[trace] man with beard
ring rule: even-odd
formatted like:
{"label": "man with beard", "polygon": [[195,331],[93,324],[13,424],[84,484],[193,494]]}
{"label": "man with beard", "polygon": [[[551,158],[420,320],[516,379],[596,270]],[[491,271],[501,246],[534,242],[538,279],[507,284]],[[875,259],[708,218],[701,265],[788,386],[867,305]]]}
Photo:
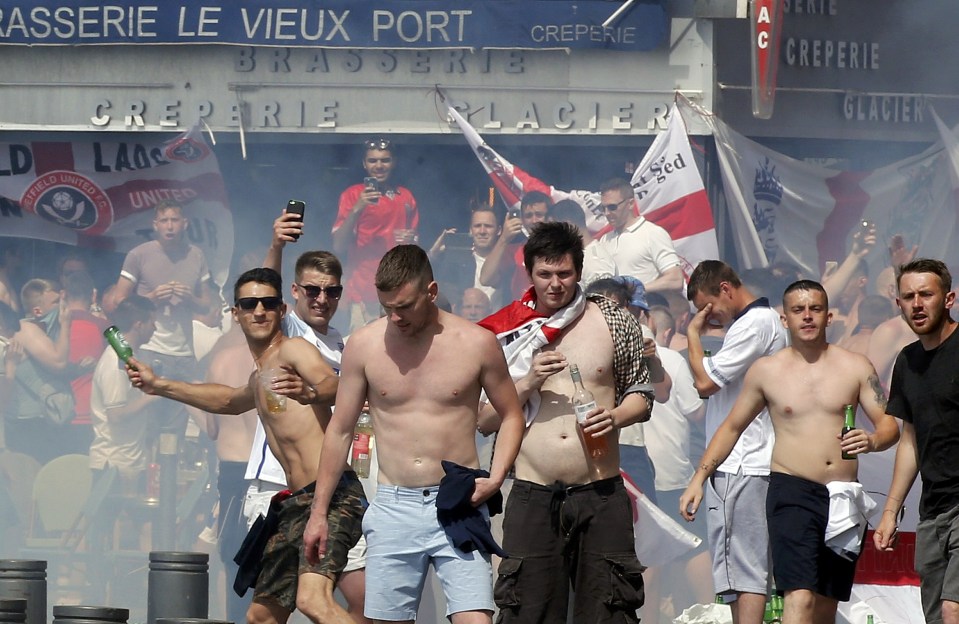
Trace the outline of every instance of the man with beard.
{"label": "man with beard", "polygon": [[901,435],[886,503],[874,535],[877,550],[893,550],[897,541],[897,522],[904,500],[917,476],[923,476],[916,538],[915,566],[920,578],[921,597],[926,623],[959,624],[959,543],[959,462],[955,447],[959,436],[959,389],[954,380],[959,364],[959,333],[950,315],[955,299],[950,272],[942,261],[931,259],[915,259],[899,268],[897,301],[903,317],[919,340],[902,349],[894,364],[887,412],[903,421]]}
{"label": "man with beard", "polygon": [[[296,608],[315,624],[352,624],[353,620],[333,599],[333,588],[347,561],[347,552],[359,539],[366,500],[357,476],[342,462],[343,475],[335,485],[328,523],[336,538],[329,557],[320,563],[308,563],[304,558],[302,535],[313,499],[313,479],[337,387],[336,374],[311,344],[300,338],[286,338],[281,332],[281,318],[286,312],[279,273],[265,267],[244,272],[235,283],[233,317],[245,335],[256,366],[247,385],[235,388],[218,384],[194,384],[156,377],[148,366],[131,357],[127,371],[133,385],[145,392],[176,400],[212,413],[240,414],[256,407],[270,445],[285,474],[290,496],[273,499],[278,515],[278,527],[265,546],[261,570],[256,579],[253,603],[247,613],[248,624],[283,624]],[[277,395],[297,400],[277,399]]]}
{"label": "man with beard", "polygon": [[[896,421],[885,413],[886,399],[875,370],[865,357],[827,343],[826,332],[831,319],[826,292],[818,282],[800,280],[787,287],[783,297],[783,322],[789,332],[791,345],[751,365],[733,408],[716,431],[690,483],[679,499],[679,512],[689,521],[693,520],[703,498],[703,485],[732,451],[738,439],[754,419],[767,409],[776,435],[771,459],[766,514],[777,591],[785,594],[784,621],[817,624],[834,624],[838,601],[849,601],[856,565],[866,527],[864,519],[875,506],[857,481],[859,454],[885,450],[899,439]],[[842,435],[844,406],[860,406],[873,425],[873,434],[859,427]],[[834,540],[828,530],[846,518],[852,518],[851,540],[843,531]],[[841,516],[842,502],[853,501],[851,513]]]}

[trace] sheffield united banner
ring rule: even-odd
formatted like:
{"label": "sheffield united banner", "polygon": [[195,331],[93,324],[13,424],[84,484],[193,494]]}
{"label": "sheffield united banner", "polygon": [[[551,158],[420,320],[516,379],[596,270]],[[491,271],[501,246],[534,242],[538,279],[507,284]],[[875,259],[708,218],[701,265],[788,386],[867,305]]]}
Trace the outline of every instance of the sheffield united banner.
{"label": "sheffield united banner", "polygon": [[204,251],[215,279],[222,284],[228,270],[233,248],[233,225],[225,188],[216,158],[196,127],[195,128],[165,143],[158,141],[130,142],[46,142],[0,143],[0,233],[5,236],[23,237],[124,252],[153,237],[152,221],[157,203],[171,199],[182,205],[189,220],[188,239]]}

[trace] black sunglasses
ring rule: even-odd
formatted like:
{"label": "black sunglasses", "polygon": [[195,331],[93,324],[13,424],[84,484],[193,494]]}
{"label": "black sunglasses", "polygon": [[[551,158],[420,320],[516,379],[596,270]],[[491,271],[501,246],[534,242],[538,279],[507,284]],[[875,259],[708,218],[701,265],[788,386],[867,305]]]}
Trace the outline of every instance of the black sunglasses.
{"label": "black sunglasses", "polygon": [[240,309],[247,311],[255,310],[258,304],[262,304],[264,309],[270,311],[276,310],[282,305],[283,301],[281,297],[277,296],[269,296],[265,297],[244,297],[236,300],[236,306]]}
{"label": "black sunglasses", "polygon": [[626,198],[617,203],[611,204],[603,204],[598,207],[603,211],[601,212],[613,212],[619,209],[624,203],[633,198]]}
{"label": "black sunglasses", "polygon": [[390,150],[392,146],[391,141],[387,139],[383,138],[377,138],[375,139],[367,139],[365,142],[366,147],[369,149],[386,150]]}
{"label": "black sunglasses", "polygon": [[340,285],[323,287],[308,285],[296,284],[295,285],[310,299],[317,299],[321,293],[325,294],[329,299],[338,300],[341,296],[343,292],[343,286]]}

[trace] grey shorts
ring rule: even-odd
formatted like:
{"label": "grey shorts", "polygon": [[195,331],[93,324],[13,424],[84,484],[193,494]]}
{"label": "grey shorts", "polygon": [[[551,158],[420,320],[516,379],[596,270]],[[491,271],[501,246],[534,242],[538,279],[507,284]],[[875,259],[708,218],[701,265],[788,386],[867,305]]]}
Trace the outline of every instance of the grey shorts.
{"label": "grey shorts", "polygon": [[715,590],[729,600],[735,599],[734,593],[767,594],[770,588],[770,554],[766,515],[766,498],[769,480],[768,476],[754,476],[716,472],[706,485],[705,490],[706,516]]}
{"label": "grey shorts", "polygon": [[942,623],[941,604],[942,600],[959,601],[959,556],[953,557],[954,553],[959,552],[959,506],[932,518],[922,520],[917,524],[916,535],[915,568],[920,577],[920,592],[926,623]]}

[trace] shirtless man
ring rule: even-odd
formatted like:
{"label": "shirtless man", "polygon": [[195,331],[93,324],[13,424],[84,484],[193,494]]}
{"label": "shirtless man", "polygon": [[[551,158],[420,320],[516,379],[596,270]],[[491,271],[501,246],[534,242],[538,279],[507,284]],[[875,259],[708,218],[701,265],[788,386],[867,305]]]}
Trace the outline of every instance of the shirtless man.
{"label": "shirtless man", "polygon": [[368,543],[366,617],[383,621],[414,621],[428,565],[433,563],[447,600],[447,614],[454,624],[490,624],[493,609],[490,555],[463,551],[451,545],[443,527],[438,523],[435,503],[438,485],[444,476],[443,459],[473,469],[479,465],[475,441],[478,403],[481,389],[504,418],[489,478],[476,477],[471,503],[478,507],[499,489],[515,459],[522,438],[523,418],[501,350],[492,335],[474,324],[438,309],[435,303],[438,290],[426,252],[414,245],[400,245],[390,250],[380,261],[375,282],[379,301],[387,315],[353,333],[344,351],[335,413],[329,425],[318,471],[314,507],[305,534],[308,561],[324,561],[336,546],[327,517],[330,498],[344,465],[358,417],[367,399],[376,432],[380,483],[363,528]]}
{"label": "shirtless man", "polygon": [[[895,420],[885,413],[886,399],[874,368],[865,357],[826,343],[826,329],[830,321],[827,295],[819,283],[803,279],[788,286],[783,297],[784,311],[783,320],[791,338],[791,346],[756,361],[748,372],[736,403],[713,437],[692,480],[680,499],[680,514],[692,521],[703,499],[703,485],[731,451],[742,432],[764,408],[768,408],[775,434],[767,503],[767,517],[777,590],[785,593],[784,623],[833,624],[839,600],[849,600],[858,552],[846,558],[831,550],[824,539],[830,511],[830,495],[837,491],[856,495],[858,460],[843,460],[842,453],[854,456],[887,449],[898,440],[899,434]],[[843,405],[859,405],[874,426],[874,434],[858,428],[842,436]]]}
{"label": "shirtless man", "polygon": [[[236,388],[212,383],[196,384],[156,377],[148,366],[132,359],[128,374],[133,384],[145,392],[170,398],[212,413],[239,414],[255,407],[263,424],[270,447],[285,471],[287,484],[294,494],[280,504],[278,531],[268,541],[247,620],[251,624],[285,623],[295,608],[315,623],[352,624],[352,619],[333,599],[334,584],[346,563],[347,551],[359,540],[365,498],[356,474],[348,470],[329,488],[328,497],[335,489],[329,522],[334,539],[329,558],[307,564],[302,548],[302,534],[312,497],[312,483],[337,387],[337,377],[313,345],[301,338],[285,338],[281,331],[281,318],[286,312],[279,273],[265,267],[243,272],[234,288],[233,318],[245,335],[256,366],[247,385]],[[260,378],[260,372],[279,368],[289,373],[276,376],[270,386],[274,393],[295,399],[277,410]],[[340,457],[340,470],[347,469],[344,458]]]}
{"label": "shirtless man", "polygon": [[[575,226],[562,222],[537,224],[524,248],[524,262],[532,287],[520,302],[515,302],[505,317],[514,318],[525,308],[564,325],[560,334],[540,348],[531,348],[529,371],[520,376],[519,357],[510,368],[520,400],[527,404],[527,429],[515,466],[515,477],[503,525],[505,550],[511,555],[499,564],[496,591],[500,622],[566,622],[570,581],[574,589],[573,622],[637,622],[636,610],[643,605],[643,569],[636,557],[631,509],[620,472],[618,429],[649,419],[654,399],[646,359],[642,357],[643,333],[633,317],[604,296],[586,299],[578,285],[582,275],[583,241]],[[576,363],[586,388],[593,393],[597,407],[588,413],[583,426],[579,427],[572,402],[574,386],[567,369]],[[587,455],[581,436],[605,440],[606,453]],[[495,430],[499,421],[492,409],[485,408],[479,429],[484,432]],[[496,327],[493,322],[503,311],[482,322],[506,342],[510,327]],[[532,330],[504,345],[508,348],[538,330]]]}

